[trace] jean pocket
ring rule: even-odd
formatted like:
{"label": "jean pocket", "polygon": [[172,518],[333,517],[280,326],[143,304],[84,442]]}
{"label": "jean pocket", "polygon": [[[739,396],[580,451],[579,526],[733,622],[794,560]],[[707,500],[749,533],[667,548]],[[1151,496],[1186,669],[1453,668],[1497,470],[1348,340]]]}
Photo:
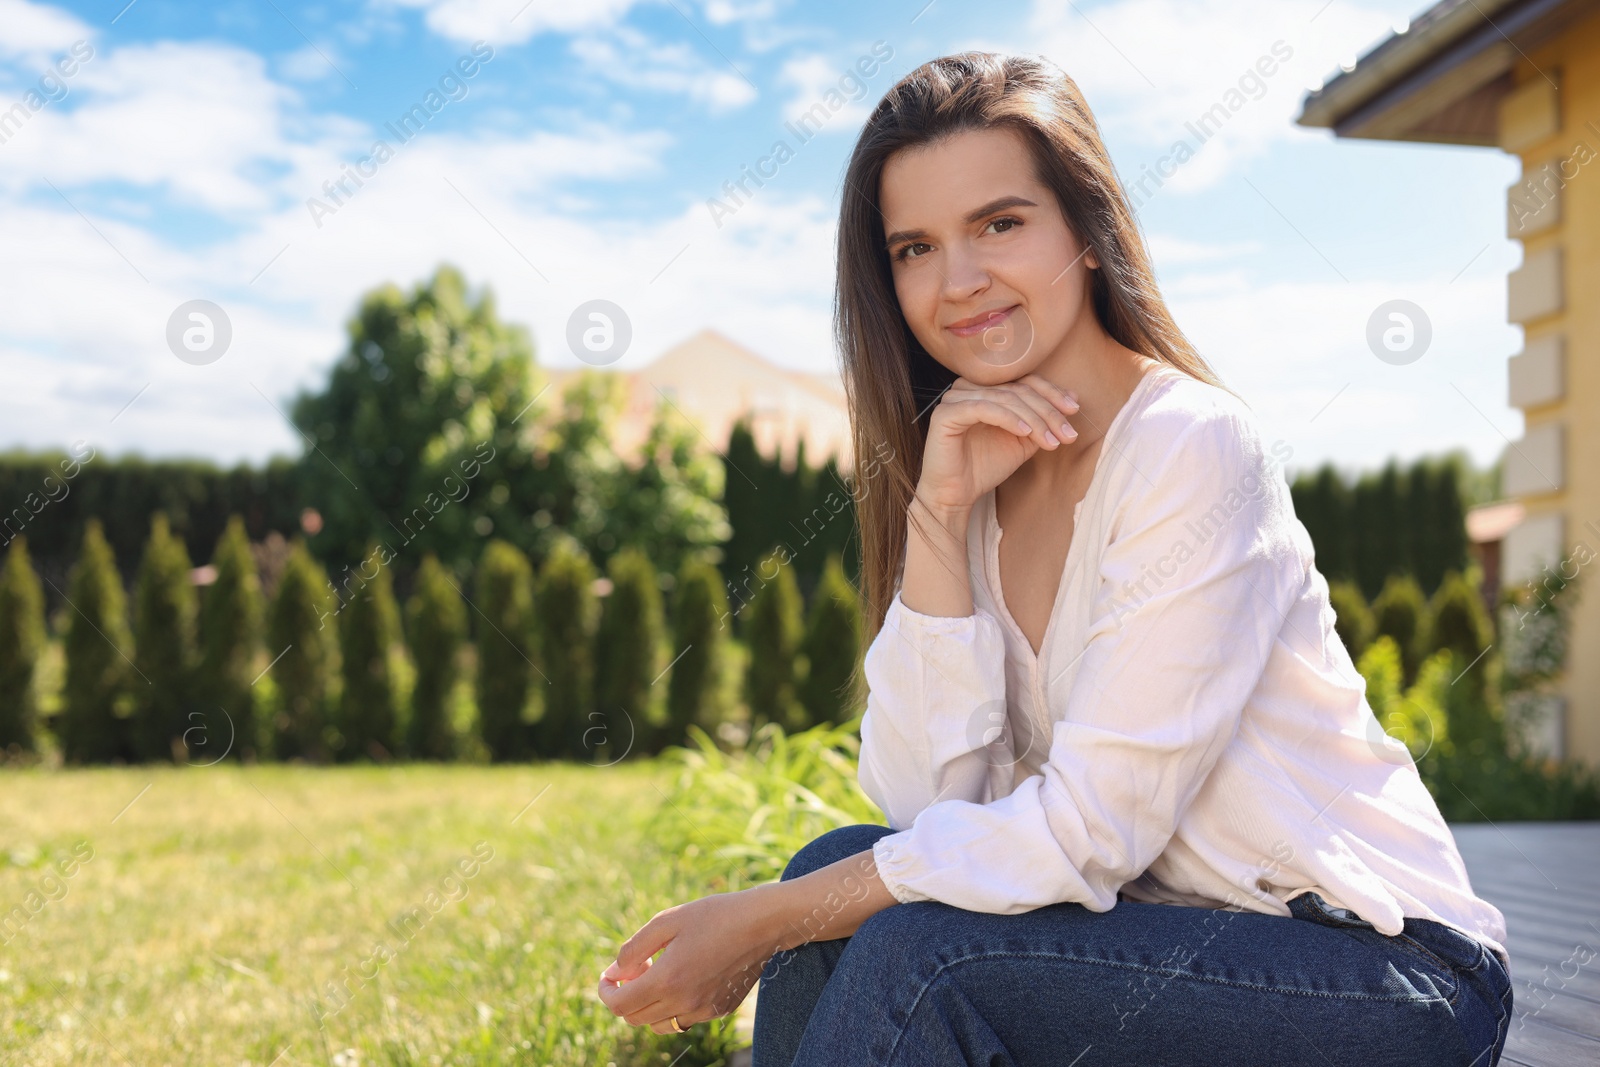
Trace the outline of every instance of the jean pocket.
{"label": "jean pocket", "polygon": [[1308,919],[1323,925],[1363,932],[1363,939],[1385,949],[1403,953],[1429,973],[1444,992],[1447,1000],[1453,1004],[1459,994],[1461,967],[1438,954],[1416,938],[1405,932],[1395,935],[1383,934],[1370,922],[1361,918],[1350,910],[1329,905],[1325,899],[1313,891],[1303,894]]}

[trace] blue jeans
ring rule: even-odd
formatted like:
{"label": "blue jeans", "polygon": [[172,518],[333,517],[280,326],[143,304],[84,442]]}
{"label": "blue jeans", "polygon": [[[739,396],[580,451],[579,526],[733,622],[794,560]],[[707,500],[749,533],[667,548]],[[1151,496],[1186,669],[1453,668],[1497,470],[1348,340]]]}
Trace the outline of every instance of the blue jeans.
{"label": "blue jeans", "polygon": [[[772,956],[759,981],[751,1067],[806,1067],[978,1065],[982,1067],[1154,1067],[1173,1064],[1374,1067],[1382,1065],[1492,1067],[1501,1055],[1512,1006],[1511,981],[1500,959],[1475,939],[1438,922],[1407,917],[1402,934],[1391,937],[1308,891],[1288,902],[1294,917],[1123,900],[1104,914],[1067,902],[1012,915],[973,912],[931,900],[891,906],[867,919],[849,938],[814,941]],[[783,873],[786,881],[870,848],[889,828],[863,824],[828,831],[796,853]]]}

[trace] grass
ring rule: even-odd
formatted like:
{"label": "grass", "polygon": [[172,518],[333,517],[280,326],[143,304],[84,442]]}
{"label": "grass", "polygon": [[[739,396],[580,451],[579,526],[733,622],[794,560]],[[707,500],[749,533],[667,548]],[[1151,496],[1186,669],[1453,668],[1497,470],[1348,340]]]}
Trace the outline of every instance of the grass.
{"label": "grass", "polygon": [[[0,1063],[421,1065],[430,1064],[717,1065],[738,1044],[731,1017],[682,1035],[657,1036],[613,1017],[594,994],[599,974],[622,941],[658,909],[709,893],[704,863],[685,859],[693,802],[681,795],[676,813],[663,799],[681,786],[682,764],[656,759],[602,768],[548,763],[507,767],[406,765],[317,768],[283,765],[6,770],[0,779],[0,915],[0,988]],[[51,875],[75,847],[92,856],[67,879]]]}

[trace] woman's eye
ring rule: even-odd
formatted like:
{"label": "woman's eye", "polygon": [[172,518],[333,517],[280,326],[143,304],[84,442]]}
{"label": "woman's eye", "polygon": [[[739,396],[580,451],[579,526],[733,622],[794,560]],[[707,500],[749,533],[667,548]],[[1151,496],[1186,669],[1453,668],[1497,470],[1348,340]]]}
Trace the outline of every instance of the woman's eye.
{"label": "woman's eye", "polygon": [[1021,220],[1010,217],[1001,217],[991,221],[990,226],[996,226],[1003,223],[1011,224],[1006,229],[997,232],[1007,232],[1016,225],[1021,225]]}
{"label": "woman's eye", "polygon": [[912,242],[903,246],[897,253],[895,258],[899,261],[903,261],[910,257],[911,249],[915,247],[925,247],[925,243],[921,242]]}

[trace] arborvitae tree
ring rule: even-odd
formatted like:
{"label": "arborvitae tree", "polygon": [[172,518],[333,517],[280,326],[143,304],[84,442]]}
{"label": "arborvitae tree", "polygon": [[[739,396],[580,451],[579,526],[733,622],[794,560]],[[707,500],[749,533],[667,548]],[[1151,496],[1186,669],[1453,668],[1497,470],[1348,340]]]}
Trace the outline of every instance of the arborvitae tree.
{"label": "arborvitae tree", "polygon": [[[392,658],[401,635],[398,609],[394,598],[386,551],[372,544],[360,568],[361,585],[340,612],[340,645],[343,684],[337,725],[344,740],[341,755],[348,760],[367,757],[383,761],[397,755],[399,738],[398,683]],[[376,571],[369,579],[365,572],[369,567]]]}
{"label": "arborvitae tree", "polygon": [[1371,610],[1356,584],[1350,581],[1334,581],[1329,584],[1330,603],[1336,615],[1336,630],[1348,651],[1353,662],[1358,661],[1373,637],[1376,624]]}
{"label": "arborvitae tree", "polygon": [[1434,513],[1435,546],[1438,553],[1438,581],[1442,582],[1446,573],[1467,567],[1467,508],[1461,498],[1462,462],[1460,456],[1447,456],[1435,465],[1434,490],[1430,504]]}
{"label": "arborvitae tree", "polygon": [[862,651],[862,635],[858,592],[846,577],[839,556],[830,554],[814,595],[802,650],[807,662],[807,671],[798,694],[809,724],[845,722],[858,711],[862,701],[857,691],[857,670]]}
{"label": "arborvitae tree", "polygon": [[435,555],[424,556],[406,612],[407,635],[416,669],[407,746],[412,757],[447,761],[455,754],[455,737],[450,717],[451,699],[460,676],[460,652],[467,630],[466,607],[454,583]]}
{"label": "arborvitae tree", "polygon": [[[80,555],[70,574],[68,594],[72,607],[64,640],[65,676],[63,707],[57,728],[65,761],[73,763],[107,762],[128,757],[126,712],[131,711],[133,695],[130,690],[132,644],[128,628],[124,588],[99,520],[91,519],[86,527]],[[135,674],[132,682],[144,684]]]}
{"label": "arborvitae tree", "polygon": [[541,674],[542,712],[533,732],[533,754],[546,759],[576,758],[594,763],[611,763],[633,748],[638,738],[627,724],[616,723],[616,716],[594,718],[594,657],[600,605],[593,589],[597,571],[587,553],[571,538],[558,541],[541,568],[535,600],[538,606],[535,622],[536,658]]}
{"label": "arborvitae tree", "polygon": [[323,567],[313,559],[303,541],[295,539],[278,584],[268,627],[268,646],[275,657],[282,653],[270,670],[279,695],[277,714],[271,728],[277,758],[328,762],[331,755],[326,734],[329,723],[329,702],[339,663],[338,605]]}
{"label": "arborvitae tree", "polygon": [[25,538],[18,536],[12,540],[4,567],[0,572],[0,750],[16,745],[20,751],[34,751],[37,710],[33,684],[37,663],[45,645],[46,637],[41,586],[30,562]]}
{"label": "arborvitae tree", "polygon": [[1418,668],[1427,651],[1429,622],[1427,601],[1416,581],[1408,575],[1391,575],[1372,605],[1376,635],[1390,636],[1400,649],[1405,676],[1403,681],[1408,685],[1415,681]]}
{"label": "arborvitae tree", "polygon": [[193,706],[192,689],[197,653],[196,643],[197,599],[190,577],[192,565],[183,541],[171,534],[166,514],[158,512],[151,519],[151,530],[137,578],[134,631],[137,654],[134,660],[148,684],[138,687],[133,746],[139,757],[148,760],[168,760],[173,757],[174,741],[181,739],[193,724],[187,716]]}
{"label": "arborvitae tree", "polygon": [[1405,480],[1396,462],[1391,459],[1379,473],[1362,478],[1357,485],[1353,521],[1357,536],[1357,578],[1366,596],[1375,597],[1391,575],[1411,573],[1412,567],[1405,502]]}
{"label": "arborvitae tree", "polygon": [[614,553],[606,567],[612,590],[603,600],[595,647],[595,725],[603,727],[608,741],[630,725],[638,737],[633,750],[655,753],[667,744],[660,698],[654,683],[666,664],[662,657],[665,627],[657,573],[649,558],[631,546]]}
{"label": "arborvitae tree", "polygon": [[756,575],[762,583],[749,604],[746,640],[751,654],[745,680],[745,695],[749,706],[752,729],[770,721],[777,722],[787,731],[803,729],[804,713],[796,698],[796,660],[803,634],[802,602],[792,571],[783,552],[773,552],[760,561]]}
{"label": "arborvitae tree", "polygon": [[1316,566],[1321,573],[1330,580],[1353,578],[1354,570],[1350,523],[1351,511],[1351,494],[1343,479],[1332,464],[1325,464],[1312,476],[1297,477],[1291,490],[1296,516],[1305,527],[1313,542]]}
{"label": "arborvitae tree", "polygon": [[231,518],[214,551],[211,563],[217,575],[203,597],[200,618],[201,659],[197,672],[197,707],[193,725],[185,732],[192,762],[208,763],[228,755],[239,757],[254,735],[253,684],[263,664],[259,664],[262,611],[261,594],[255,562],[242,520],[236,515]]}
{"label": "arborvitae tree", "polygon": [[532,615],[531,566],[525,554],[508,542],[495,538],[485,548],[476,571],[475,600],[482,617],[478,618],[477,637],[478,673],[476,690],[481,736],[494,762],[522,761],[528,754],[528,730],[523,719],[532,673],[531,644]]}
{"label": "arborvitae tree", "polygon": [[1505,738],[1492,678],[1498,666],[1485,653],[1493,641],[1493,627],[1475,583],[1458,571],[1447,574],[1431,601],[1432,624],[1429,639],[1430,651],[1448,649],[1455,658],[1448,702],[1450,730],[1458,749],[1469,755],[1500,754],[1505,751]]}
{"label": "arborvitae tree", "polygon": [[672,647],[675,656],[669,680],[667,733],[672,743],[683,743],[692,723],[712,733],[726,711],[721,706],[721,671],[725,649],[728,602],[720,571],[710,563],[690,559],[681,567],[674,586]]}

